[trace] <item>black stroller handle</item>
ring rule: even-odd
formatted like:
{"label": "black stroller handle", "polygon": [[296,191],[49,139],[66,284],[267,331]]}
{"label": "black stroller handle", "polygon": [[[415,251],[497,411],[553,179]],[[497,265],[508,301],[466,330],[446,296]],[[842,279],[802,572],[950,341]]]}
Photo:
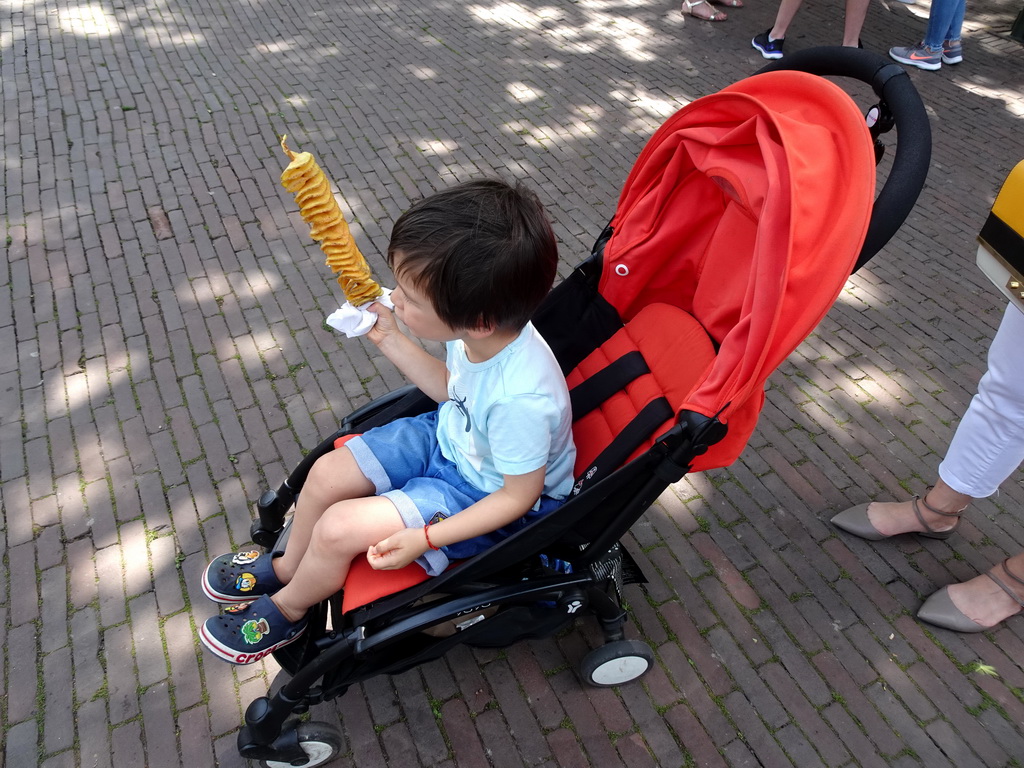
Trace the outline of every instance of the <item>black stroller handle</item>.
{"label": "black stroller handle", "polygon": [[780,70],[798,70],[821,76],[848,77],[859,80],[871,86],[883,106],[887,106],[898,133],[893,164],[885,183],[874,203],[866,237],[853,271],[863,267],[894,235],[911,211],[923,186],[929,168],[931,152],[931,134],[929,121],[922,100],[904,68],[876,53],[847,47],[817,47],[796,52],[766,66],[755,74]]}

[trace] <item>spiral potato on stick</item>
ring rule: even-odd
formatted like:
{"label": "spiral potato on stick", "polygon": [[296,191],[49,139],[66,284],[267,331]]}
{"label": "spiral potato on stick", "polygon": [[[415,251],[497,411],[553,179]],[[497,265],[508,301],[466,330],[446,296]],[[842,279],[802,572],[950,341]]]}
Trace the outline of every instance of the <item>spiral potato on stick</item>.
{"label": "spiral potato on stick", "polygon": [[303,219],[311,226],[310,235],[320,246],[326,256],[326,263],[336,274],[348,302],[357,307],[382,296],[383,290],[372,278],[369,266],[357,247],[342,213],[331,191],[329,182],[310,152],[292,152],[286,145],[287,136],[282,136],[281,147],[291,161],[281,174],[281,185],[294,194]]}

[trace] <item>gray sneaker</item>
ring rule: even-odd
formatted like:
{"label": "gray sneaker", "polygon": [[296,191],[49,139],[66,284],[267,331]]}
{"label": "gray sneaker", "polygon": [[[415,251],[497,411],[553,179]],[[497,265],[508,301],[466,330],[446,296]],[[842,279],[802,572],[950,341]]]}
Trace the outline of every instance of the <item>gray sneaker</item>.
{"label": "gray sneaker", "polygon": [[894,47],[889,50],[890,57],[900,63],[928,70],[937,70],[941,68],[942,60],[942,50],[933,51],[922,43],[915,46],[901,47]]}
{"label": "gray sneaker", "polygon": [[961,63],[963,59],[962,50],[962,45],[960,40],[953,41],[949,40],[943,42],[941,59],[943,63],[951,65]]}

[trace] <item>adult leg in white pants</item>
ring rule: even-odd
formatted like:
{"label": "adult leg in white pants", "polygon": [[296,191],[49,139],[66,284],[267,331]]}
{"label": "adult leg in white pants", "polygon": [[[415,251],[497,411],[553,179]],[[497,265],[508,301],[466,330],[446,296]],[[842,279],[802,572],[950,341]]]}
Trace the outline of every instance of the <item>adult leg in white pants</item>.
{"label": "adult leg in white pants", "polygon": [[[861,504],[836,515],[832,522],[842,529],[866,539],[879,540],[903,533],[914,533],[933,538],[946,538],[956,530],[960,517],[972,499],[991,496],[1024,460],[1024,312],[1012,305],[1008,306],[989,350],[988,367],[938,469],[938,478],[924,498],[901,502]],[[1024,610],[1024,552],[1014,555],[988,572],[963,583],[945,587],[929,597],[917,615],[921,620],[963,632],[981,632]]]}

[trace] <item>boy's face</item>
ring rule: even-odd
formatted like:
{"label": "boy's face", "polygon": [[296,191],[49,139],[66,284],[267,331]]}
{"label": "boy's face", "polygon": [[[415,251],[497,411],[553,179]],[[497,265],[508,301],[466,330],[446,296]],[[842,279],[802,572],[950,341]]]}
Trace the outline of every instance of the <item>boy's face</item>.
{"label": "boy's face", "polygon": [[445,342],[460,338],[460,334],[442,321],[436,312],[431,301],[413,285],[409,275],[401,270],[401,254],[396,254],[394,261],[394,270],[396,274],[396,287],[390,295],[395,307],[395,312],[412,334],[419,338],[432,341]]}

